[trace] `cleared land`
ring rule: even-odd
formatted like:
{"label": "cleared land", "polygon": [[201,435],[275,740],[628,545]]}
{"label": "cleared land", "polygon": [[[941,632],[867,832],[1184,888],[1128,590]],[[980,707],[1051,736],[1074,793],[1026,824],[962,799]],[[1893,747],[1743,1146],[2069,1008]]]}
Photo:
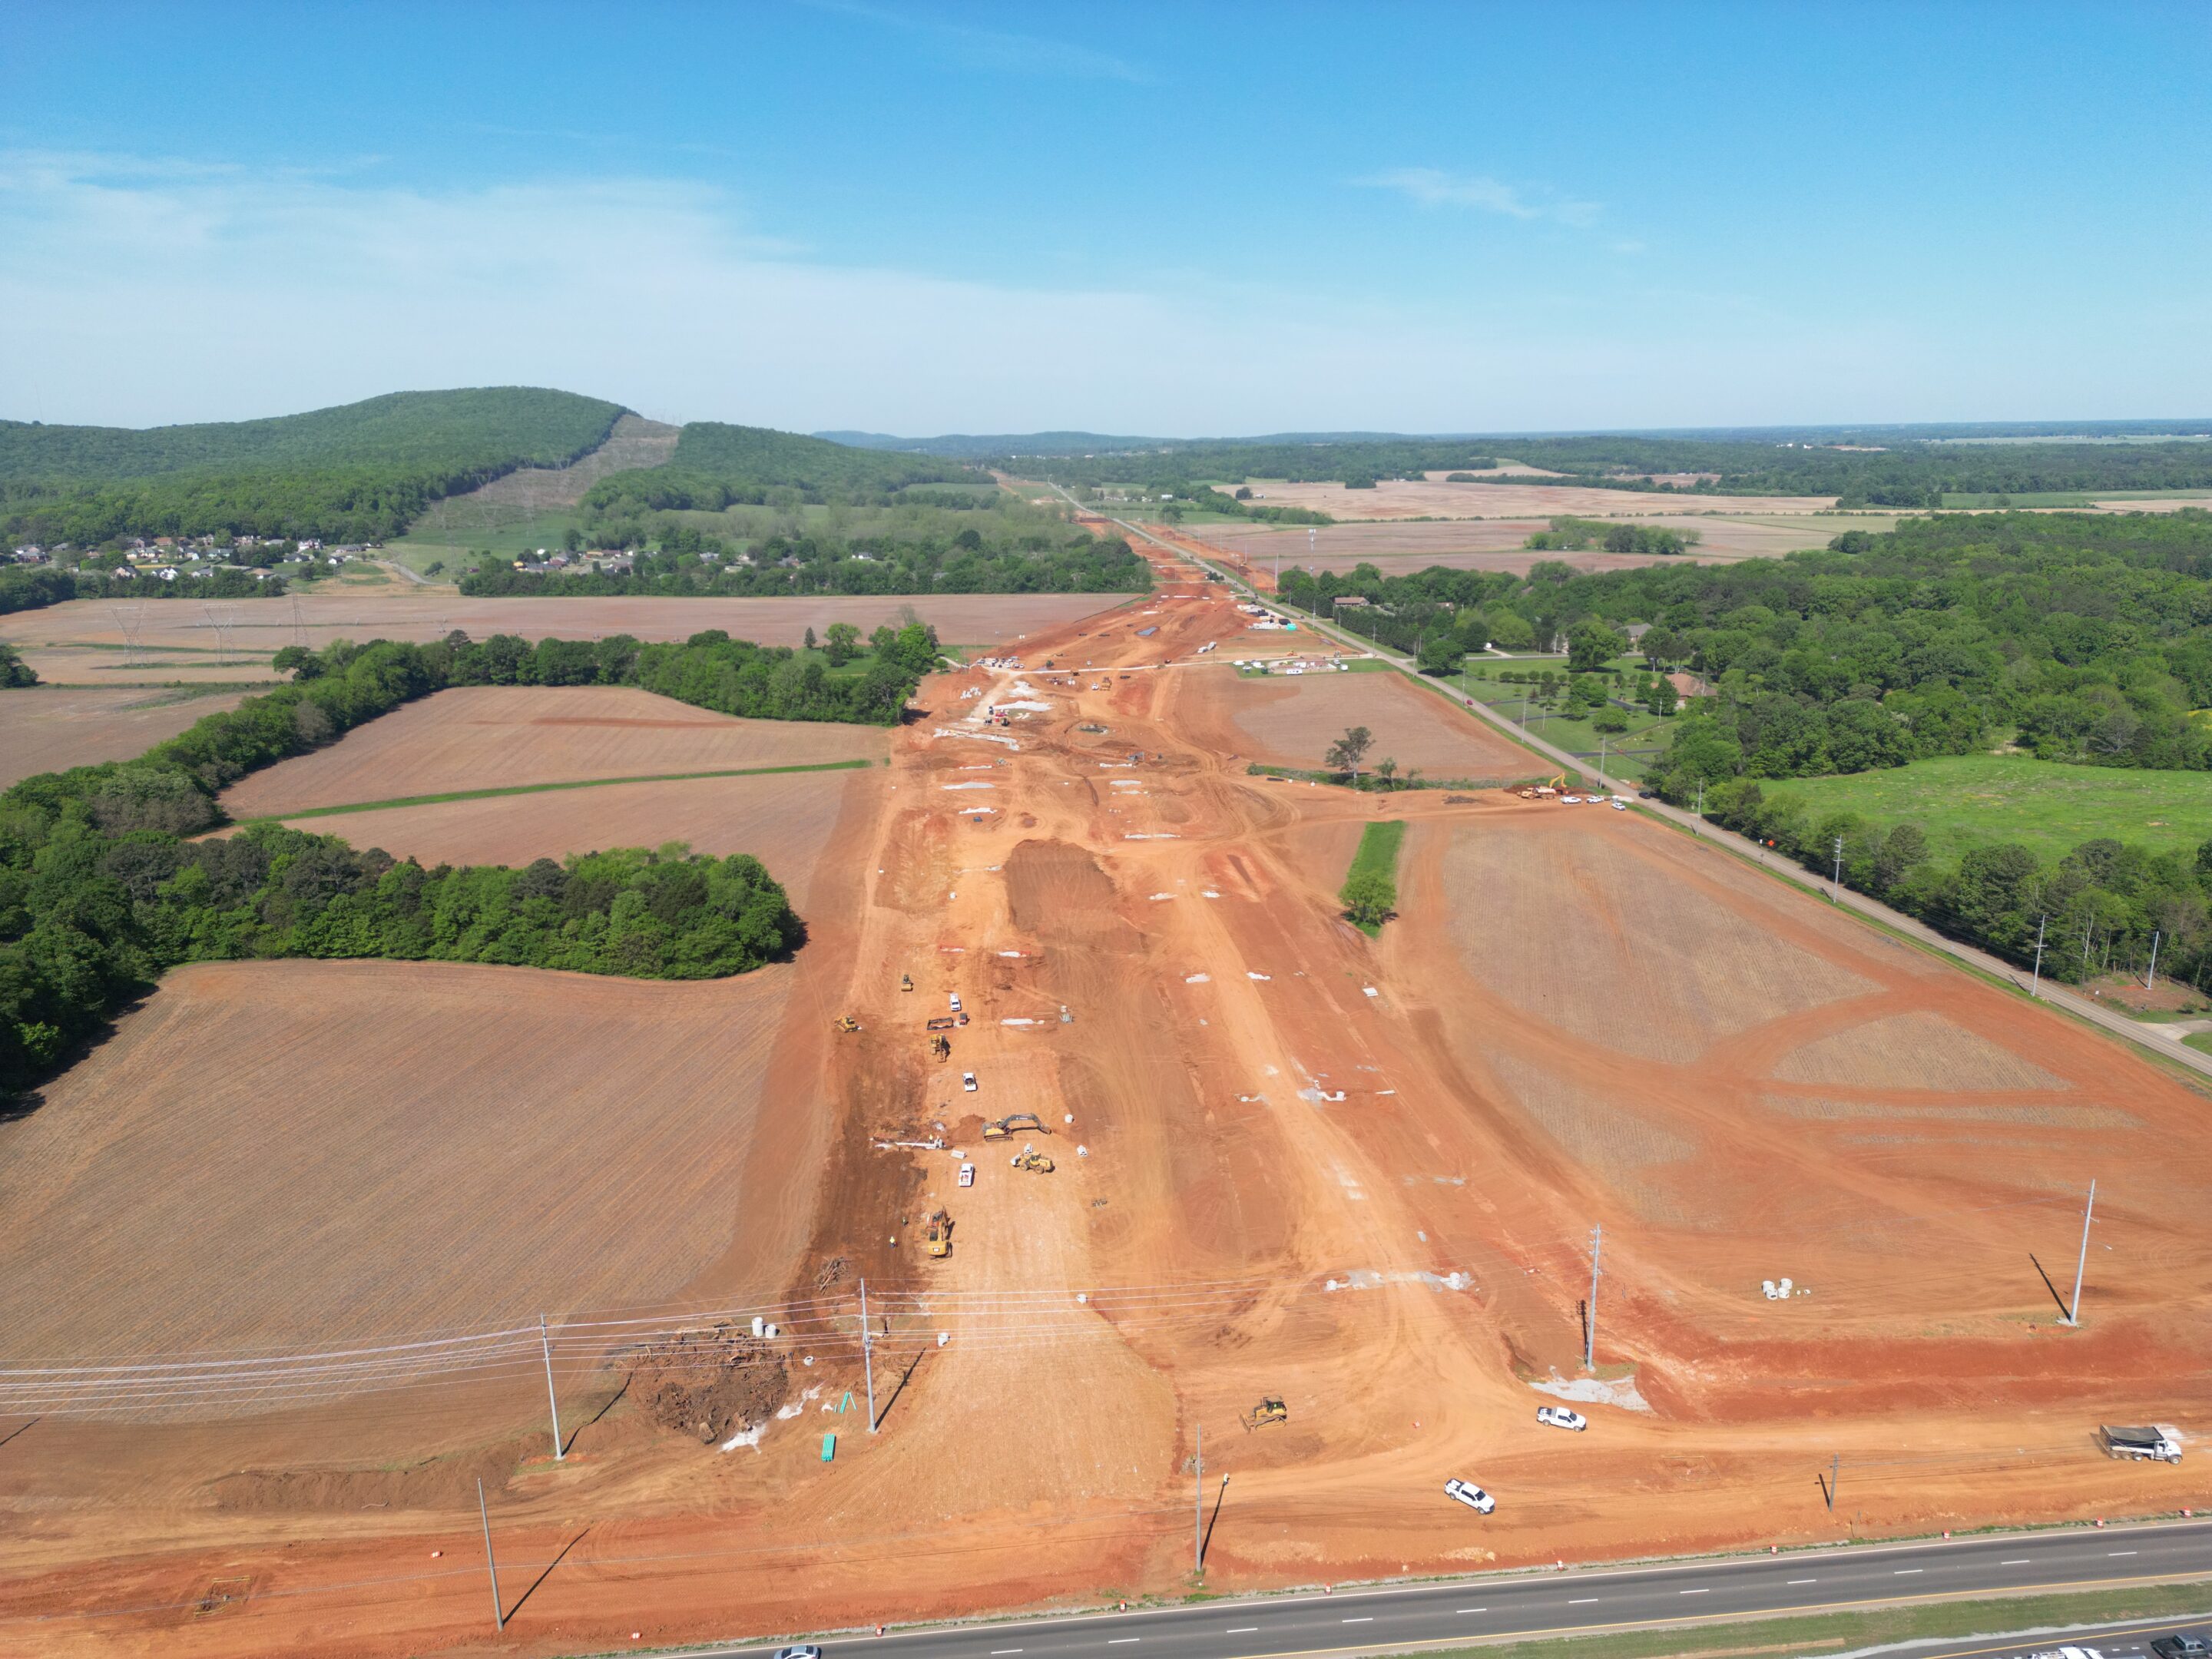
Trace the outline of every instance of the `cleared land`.
{"label": "cleared land", "polygon": [[1547,517],[1553,514],[1641,518],[1725,512],[1735,514],[1817,514],[1833,509],[1835,496],[1704,496],[1661,491],[1618,490],[1567,484],[1484,483],[1449,484],[1432,474],[1428,481],[1394,480],[1379,482],[1372,489],[1350,490],[1337,483],[1251,479],[1249,483],[1266,505],[1304,507],[1325,512],[1340,520],[1358,520]]}
{"label": "cleared land", "polygon": [[[1360,562],[1374,562],[1388,574],[1405,574],[1432,566],[1524,573],[1537,561],[1562,561],[1588,571],[1625,568],[1668,562],[1661,556],[1607,553],[1596,548],[1582,551],[1531,550],[1522,545],[1529,536],[1549,528],[1543,517],[1438,522],[1364,522],[1319,526],[1310,541],[1304,526],[1261,527],[1219,524],[1180,528],[1181,536],[1249,559],[1261,574],[1269,571],[1279,551],[1285,567],[1344,570]],[[1710,563],[1783,555],[1797,550],[1825,547],[1832,537],[1863,525],[1847,514],[1772,522],[1690,516],[1665,527],[1698,533],[1703,542],[1681,557]],[[1642,518],[1589,514],[1617,522],[1642,523]]]}
{"label": "cleared land", "polygon": [[[588,639],[621,632],[649,641],[680,640],[709,628],[766,644],[797,646],[810,626],[820,635],[832,622],[848,622],[867,632],[915,617],[936,627],[946,644],[1011,643],[1127,602],[1121,594],[832,597],[817,599],[671,599],[642,597],[467,599],[449,592],[403,591],[396,586],[358,594],[321,592],[215,607],[226,617],[220,628],[201,605],[181,600],[142,602],[137,607],[86,599],[0,617],[0,639],[16,646],[44,680],[92,684],[252,678],[283,645],[300,643],[319,648],[337,639],[432,640],[459,628],[478,639],[495,634]],[[126,665],[125,624],[136,633],[143,653],[139,666]]]}
{"label": "cleared land", "polygon": [[763,1139],[759,1090],[793,973],[783,968],[713,984],[659,984],[468,965],[292,962],[199,965],[176,971],[110,1041],[49,1089],[39,1111],[0,1130],[0,1312],[14,1357],[328,1346],[331,1335],[371,1339],[665,1298],[721,1254],[741,1224],[770,1222],[773,1210],[746,1215],[741,1196],[773,1176],[753,1161]]}
{"label": "cleared land", "polygon": [[[471,1419],[505,1560],[552,1563],[508,1637],[574,1649],[653,1644],[1188,1589],[1192,1453],[1234,1473],[1207,1550],[1208,1591],[1635,1554],[2179,1508],[2203,1500],[2197,1468],[2115,1464],[2093,1444],[2098,1420],[2212,1425],[2212,1242],[2199,1227],[2212,1161],[2203,1101],[2123,1049],[1635,813],[1422,791],[1387,797],[1251,779],[1235,696],[1310,689],[1174,662],[1243,628],[1224,598],[1164,565],[1159,603],[1025,644],[1079,672],[968,671],[925,685],[928,715],[899,732],[866,825],[820,871],[846,884],[798,964],[786,1037],[811,1036],[751,1121],[811,1136],[732,1206],[779,1201],[808,1243],[751,1255],[817,1323],[792,1342],[796,1411],[727,1455],[650,1423],[606,1375],[563,1383],[594,1413],[557,1471],[520,1449],[544,1444],[542,1376],[526,1365]],[[0,1640],[152,1653],[434,1652],[482,1638],[473,1481],[407,1510],[363,1505],[405,1417],[367,1450],[351,1413],[323,1417],[320,1464],[269,1425],[132,1436],[40,1422],[0,1462],[0,1498],[38,1521],[12,1553]],[[1399,918],[1372,942],[1340,921],[1335,890],[1366,823],[1405,817]],[[210,1159],[154,1136],[168,1187],[209,1186],[294,1152],[275,1105],[263,1140]],[[2100,1181],[2080,1329],[2059,1328],[2036,1262],[2070,1264],[2090,1172]],[[249,1465],[304,1493],[268,1514],[210,1514],[205,1491]],[[869,1283],[882,1433],[836,1406],[866,1386],[853,1340],[860,1276]],[[1590,1227],[1604,1224],[1597,1376],[1578,1377]],[[1009,1168],[1022,1140],[983,1140],[983,1115],[1027,1109],[1051,1174]],[[1591,1431],[1560,1436],[1533,1421],[1554,1379],[1585,1396]],[[631,1100],[627,1079],[572,1136],[612,1156]],[[1436,1490],[1449,1474],[1480,1479],[1502,1501],[1478,1523]],[[973,1018],[939,1061],[922,1025],[957,991]],[[656,1187],[617,1224],[688,1237]],[[915,1228],[940,1203],[956,1223],[950,1257],[924,1256]],[[660,1158],[684,1181],[725,1149],[703,1133]],[[55,1157],[43,1179],[65,1201],[103,1163]],[[224,1575],[283,1590],[194,1613]],[[1265,1396],[1286,1402],[1288,1423],[1245,1436],[1229,1426]],[[1847,1496],[1831,1515],[1812,1479],[1838,1455]],[[489,1024],[459,1034],[513,1066],[514,1044]],[[186,1261],[229,1248],[188,1231],[165,1246]],[[291,1050],[313,1084],[325,1066],[317,1027]],[[1311,688],[1364,696],[1383,676],[1343,674]],[[67,1215],[97,1240],[117,1203]],[[1769,1301],[1759,1282],[1785,1274],[1810,1294]],[[198,1079],[177,1078],[161,1103],[186,1112]]]}
{"label": "cleared land", "polygon": [[1367,765],[1388,757],[1432,777],[1521,778],[1545,770],[1541,758],[1498,737],[1393,673],[1337,672],[1246,680],[1225,667],[1194,672],[1185,683],[1183,719],[1230,750],[1261,763],[1303,769],[1321,768],[1326,750],[1350,726],[1366,726],[1374,736]]}
{"label": "cleared land", "polygon": [[2092,839],[2107,836],[2157,850],[2192,854],[2212,833],[2212,776],[2199,773],[2145,771],[2039,762],[2024,755],[1937,757],[1897,768],[1826,778],[1788,781],[1765,786],[1771,794],[1803,799],[1814,817],[1836,811],[1850,811],[1881,823],[1914,822],[1923,830],[1937,855],[1951,859],[1973,847],[2015,842],[2053,860]]}
{"label": "cleared land", "polygon": [[[224,793],[223,805],[236,818],[279,817],[313,807],[565,781],[882,758],[890,737],[884,728],[730,717],[629,687],[469,687],[441,691],[350,732],[337,744],[252,775]],[[564,804],[560,811],[592,809],[578,802]]]}
{"label": "cleared land", "polygon": [[204,716],[232,708],[248,693],[240,690],[197,696],[133,687],[40,686],[0,691],[0,789],[34,774],[135,757],[154,744],[178,734]]}

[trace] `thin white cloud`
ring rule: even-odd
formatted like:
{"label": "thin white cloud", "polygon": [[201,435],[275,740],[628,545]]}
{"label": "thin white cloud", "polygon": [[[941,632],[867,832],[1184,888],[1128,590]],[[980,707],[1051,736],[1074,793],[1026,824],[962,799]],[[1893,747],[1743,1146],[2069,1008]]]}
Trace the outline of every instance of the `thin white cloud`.
{"label": "thin white cloud", "polygon": [[1475,209],[1523,221],[1549,221],[1578,228],[1594,223],[1601,210],[1599,204],[1565,198],[1533,200],[1518,187],[1485,175],[1455,175],[1430,167],[1394,169],[1355,181],[1364,186],[1395,191],[1425,207],[1457,207]]}
{"label": "thin white cloud", "polygon": [[1153,78],[1136,66],[1115,56],[1054,39],[956,23],[931,15],[865,3],[860,0],[807,0],[815,9],[856,17],[930,40],[946,55],[970,67],[1006,73],[1115,80],[1148,85]]}

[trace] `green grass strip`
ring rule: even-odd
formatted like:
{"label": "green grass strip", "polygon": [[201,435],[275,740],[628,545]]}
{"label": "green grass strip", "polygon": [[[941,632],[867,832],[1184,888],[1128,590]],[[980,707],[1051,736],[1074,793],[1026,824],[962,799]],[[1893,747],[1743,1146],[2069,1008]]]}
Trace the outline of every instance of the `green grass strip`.
{"label": "green grass strip", "polygon": [[1577,1659],[1723,1659],[1723,1656],[1802,1655],[1845,1651],[1915,1640],[2067,1628],[2166,1617],[2185,1625],[2212,1610],[2212,1588],[2198,1583],[2069,1594],[1956,1601],[1846,1613],[1692,1625],[1669,1629],[1560,1634],[1558,1638],[1426,1650],[1436,1655],[1480,1654],[1483,1659],[1551,1659],[1571,1643]]}
{"label": "green grass strip", "polygon": [[244,823],[269,823],[493,798],[623,785],[866,769],[876,763],[869,759],[860,758],[823,763],[569,781],[462,791],[309,808],[240,820]]}
{"label": "green grass strip", "polygon": [[1346,905],[1346,916],[1371,938],[1379,935],[1382,922],[1395,907],[1395,868],[1407,825],[1403,820],[1382,820],[1367,823],[1340,895]]}
{"label": "green grass strip", "polygon": [[1347,873],[1348,878],[1369,872],[1395,882],[1395,869],[1407,825],[1403,820],[1382,820],[1368,823],[1364,830],[1361,841]]}

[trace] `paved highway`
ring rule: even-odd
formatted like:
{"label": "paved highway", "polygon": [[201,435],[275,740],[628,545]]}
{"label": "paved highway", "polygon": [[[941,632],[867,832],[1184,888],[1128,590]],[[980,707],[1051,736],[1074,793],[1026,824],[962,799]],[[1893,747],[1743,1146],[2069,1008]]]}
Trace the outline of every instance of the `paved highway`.
{"label": "paved highway", "polygon": [[[1632,1566],[1577,1568],[1407,1585],[943,1627],[824,1642],[825,1659],[872,1653],[878,1659],[1255,1659],[1693,1624],[1747,1614],[1802,1614],[1907,1601],[1969,1598],[1994,1593],[2095,1589],[2212,1575],[2212,1520],[1807,1550],[1769,1556],[1717,1558]],[[749,1644],[688,1650],[702,1658],[771,1651]],[[1468,1515],[1469,1538],[1480,1538],[1481,1521]]]}

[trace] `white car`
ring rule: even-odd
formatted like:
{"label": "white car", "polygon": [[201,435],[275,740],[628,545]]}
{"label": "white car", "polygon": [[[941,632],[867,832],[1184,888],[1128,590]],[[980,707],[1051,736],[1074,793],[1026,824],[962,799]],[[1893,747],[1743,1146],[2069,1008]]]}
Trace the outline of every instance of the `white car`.
{"label": "white car", "polygon": [[1496,1506],[1496,1499],[1480,1487],[1454,1478],[1447,1482],[1444,1489],[1448,1496],[1486,1515],[1492,1513]]}
{"label": "white car", "polygon": [[954,1013],[959,1013],[962,1010],[962,1005],[960,996],[956,992],[949,994],[950,1011]]}
{"label": "white car", "polygon": [[1540,1424],[1572,1431],[1582,1431],[1589,1427],[1587,1418],[1565,1407],[1547,1407],[1537,1408],[1536,1419]]}
{"label": "white car", "polygon": [[975,1074],[972,1072],[964,1072],[963,1075],[963,1086],[964,1091],[973,1092],[978,1090],[978,1085]]}

